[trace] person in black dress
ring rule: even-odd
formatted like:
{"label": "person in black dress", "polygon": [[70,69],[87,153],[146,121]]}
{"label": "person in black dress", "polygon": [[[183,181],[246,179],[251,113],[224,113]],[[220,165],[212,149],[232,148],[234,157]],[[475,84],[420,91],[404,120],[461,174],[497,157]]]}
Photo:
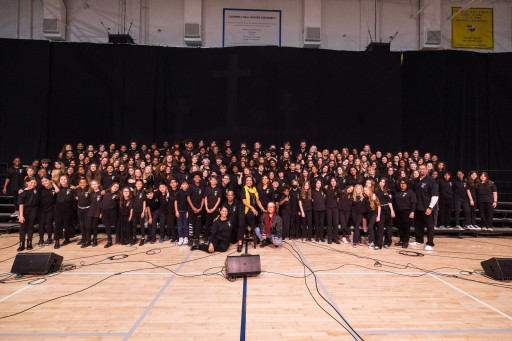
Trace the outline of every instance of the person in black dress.
{"label": "person in black dress", "polygon": [[36,218],[39,199],[39,194],[36,188],[37,182],[34,177],[27,177],[25,180],[25,187],[18,197],[19,211],[20,233],[19,231],[20,244],[17,250],[19,253],[25,249],[25,237],[27,240],[27,250],[32,250],[32,243],[33,231]]}

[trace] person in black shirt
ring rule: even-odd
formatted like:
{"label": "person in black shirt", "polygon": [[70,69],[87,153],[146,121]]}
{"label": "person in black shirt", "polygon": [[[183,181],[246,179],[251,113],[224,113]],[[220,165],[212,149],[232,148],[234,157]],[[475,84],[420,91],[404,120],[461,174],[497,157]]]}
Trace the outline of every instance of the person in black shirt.
{"label": "person in black shirt", "polygon": [[417,203],[414,218],[415,236],[416,241],[409,244],[415,246],[423,246],[424,238],[424,228],[427,227],[427,244],[424,249],[431,252],[434,248],[434,223],[432,213],[432,211],[438,200],[439,196],[439,191],[437,182],[429,175],[426,166],[422,164],[419,167],[420,176],[415,179],[414,187],[417,199]]}
{"label": "person in black shirt", "polygon": [[[375,245],[380,248],[383,246],[388,249],[392,243],[392,218],[395,218],[395,215],[392,202],[393,202],[393,198],[391,190],[388,188],[387,183],[388,183],[387,179],[383,177],[379,182],[378,186],[375,193],[381,205],[381,213],[377,219],[378,227],[376,240]],[[384,244],[382,244],[382,238],[384,234]]]}
{"label": "person in black shirt", "polygon": [[[245,186],[242,188],[240,196],[242,200],[244,207],[244,211],[245,215],[242,220],[243,220],[244,225],[243,231],[244,231],[243,235],[239,232],[239,237],[237,249],[237,252],[241,252],[243,241],[244,234],[246,236],[253,235],[256,227],[256,218],[260,212],[255,208],[259,207],[261,211],[266,212],[261,203],[259,197],[257,189],[254,185],[254,178],[250,175],[245,178]],[[256,241],[254,241],[254,247],[256,247]]]}
{"label": "person in black shirt", "polygon": [[282,218],[283,226],[283,238],[288,240],[290,236],[290,225],[292,210],[291,212],[290,197],[290,190],[289,186],[285,185],[282,188],[282,195],[280,199],[279,205],[280,209],[280,217]]}
{"label": "person in black shirt", "polygon": [[229,190],[226,195],[226,201],[222,204],[221,208],[224,207],[228,209],[228,218],[231,222],[233,227],[232,231],[231,240],[230,238],[231,243],[236,243],[239,239],[243,238],[244,226],[244,219],[245,215],[243,206],[239,200],[235,199],[234,191]]}
{"label": "person in black shirt", "polygon": [[354,189],[351,195],[352,207],[351,211],[352,219],[354,223],[354,228],[352,241],[354,249],[355,248],[363,245],[361,241],[360,230],[360,226],[362,222],[363,215],[366,211],[366,204],[364,200],[364,194],[362,185],[358,184],[354,186]]}
{"label": "person in black shirt", "polygon": [[87,217],[86,232],[86,236],[85,243],[81,245],[83,249],[84,248],[92,244],[93,248],[98,245],[97,237],[98,231],[98,224],[100,217],[100,212],[101,202],[103,197],[101,194],[102,190],[98,181],[96,180],[92,180],[88,191],[90,199],[90,207],[88,211]]}
{"label": "person in black shirt", "polygon": [[192,247],[191,243],[194,242],[197,246],[199,243],[199,239],[202,227],[202,213],[204,205],[204,192],[203,188],[201,184],[201,175],[198,171],[193,174],[193,179],[194,183],[190,186],[190,190],[189,195],[187,200],[189,204],[188,212],[189,228],[189,243]]}
{"label": "person in black shirt", "polygon": [[176,218],[177,218],[178,232],[178,238],[179,236],[178,245],[180,246],[184,244],[188,244],[188,230],[189,226],[188,221],[188,199],[191,195],[188,182],[185,180],[181,183],[181,187],[176,194],[176,198],[174,202]]}
{"label": "person in black shirt", "polygon": [[41,179],[41,185],[39,188],[38,218],[39,224],[39,240],[38,245],[44,245],[44,235],[46,231],[48,238],[45,245],[49,245],[52,243],[53,223],[53,214],[55,203],[56,193],[51,180],[48,175],[44,175]]}
{"label": "person in black shirt", "polygon": [[36,188],[37,182],[34,177],[27,177],[25,180],[25,188],[18,198],[19,210],[20,234],[19,233],[20,245],[17,251],[20,252],[25,249],[25,238],[27,238],[27,250],[32,250],[32,243],[33,231],[36,218],[39,199],[39,194]]}
{"label": "person in black shirt", "polygon": [[450,222],[451,214],[453,207],[453,183],[451,179],[451,172],[446,172],[443,177],[439,181],[439,204],[440,228],[445,228],[450,229]]}
{"label": "person in black shirt", "polygon": [[230,245],[230,239],[232,232],[233,226],[232,222],[228,217],[228,210],[225,206],[220,209],[220,218],[214,221],[211,227],[209,244],[203,244],[191,247],[191,250],[199,250],[211,253],[215,251],[220,252],[224,252],[228,250]]}
{"label": "person in black shirt", "polygon": [[78,187],[75,188],[74,193],[75,199],[77,202],[77,214],[80,227],[81,235],[81,239],[77,244],[83,246],[86,241],[87,227],[87,221],[88,211],[90,207],[90,195],[87,186],[87,182],[86,178],[81,178],[78,183]]}
{"label": "person in black shirt", "polygon": [[205,206],[206,212],[205,233],[204,238],[205,244],[209,244],[210,228],[214,220],[218,217],[219,213],[218,208],[220,207],[221,197],[221,191],[217,184],[217,177],[213,174],[209,179],[210,185],[205,190]]}
{"label": "person in black shirt", "polygon": [[322,188],[322,180],[315,180],[315,188],[312,192],[313,214],[316,233],[316,241],[319,242],[325,243],[324,237],[325,215],[326,209],[326,205],[325,195]]}
{"label": "person in black shirt", "polygon": [[260,201],[263,207],[267,207],[268,203],[274,201],[274,191],[267,175],[262,175],[261,180],[258,185],[258,193]]}
{"label": "person in black shirt", "polygon": [[56,197],[56,202],[54,210],[55,228],[55,232],[54,237],[55,241],[54,248],[57,249],[61,247],[60,240],[62,237],[64,229],[65,231],[64,241],[61,246],[69,245],[71,239],[74,235],[74,226],[72,225],[73,209],[74,211],[73,202],[75,196],[74,191],[69,185],[68,179],[66,175],[61,175],[59,178],[59,186],[53,185],[57,194]]}
{"label": "person in black shirt", "polygon": [[342,232],[342,240],[344,244],[348,243],[347,237],[349,239],[351,232],[348,223],[351,216],[352,203],[351,199],[351,195],[353,192],[354,186],[349,186],[342,190],[340,194],[338,203],[339,213],[339,220],[341,224]]}
{"label": "person in black shirt", "polygon": [[[157,222],[159,220],[160,200],[159,196],[151,190],[145,190],[146,201],[146,209],[148,225],[150,226],[148,233],[148,241],[152,244],[156,242],[156,238]],[[163,240],[163,234],[161,238]]]}
{"label": "person in black shirt", "polygon": [[132,237],[130,245],[134,246],[137,242],[137,227],[140,223],[141,233],[141,239],[145,239],[145,227],[144,223],[145,207],[145,192],[143,188],[143,181],[139,178],[135,183],[135,188],[133,191],[133,213],[131,223],[132,221]]}
{"label": "person in black shirt", "polygon": [[119,215],[116,233],[116,244],[128,245],[132,239],[132,229],[133,207],[133,196],[132,191],[130,187],[124,187],[122,190],[119,202]]}
{"label": "person in black shirt", "polygon": [[293,178],[292,183],[292,187],[289,193],[291,214],[290,217],[290,238],[295,239],[299,238],[300,228],[300,222],[299,218],[301,217],[301,212],[299,207],[299,203],[301,192],[298,186],[298,180]]}
{"label": "person in black shirt", "polygon": [[456,228],[460,230],[464,230],[460,223],[460,214],[461,206],[464,213],[465,228],[469,230],[470,220],[470,215],[469,200],[467,192],[468,188],[469,188],[467,182],[464,178],[464,174],[460,169],[457,173],[456,179],[453,182],[454,205],[455,217],[455,222]]}
{"label": "person in black shirt", "polygon": [[[156,225],[158,220],[160,227],[159,231],[160,237],[159,242],[162,243],[166,241],[170,240],[171,229],[169,217],[171,213],[170,205],[174,206],[167,187],[164,183],[159,185],[158,191],[154,195],[154,199],[159,202],[159,206],[158,210],[152,213],[152,224],[153,232],[156,231]],[[141,240],[141,244],[143,245],[143,240]],[[151,236],[149,240],[152,240]],[[151,188],[147,190],[152,190]]]}
{"label": "person in black shirt", "polygon": [[411,219],[413,219],[417,201],[415,192],[409,189],[407,180],[403,179],[399,181],[400,192],[396,193],[394,198],[396,207],[397,215],[397,223],[399,231],[400,241],[395,244],[395,246],[400,246],[403,248],[407,248],[409,243],[410,235]]}
{"label": "person in black shirt", "polygon": [[302,236],[303,242],[309,241],[314,242],[312,235],[313,226],[312,221],[312,211],[313,207],[311,186],[308,180],[303,183],[301,191],[300,200],[299,199],[300,214],[302,218]]}
{"label": "person in black shirt", "polygon": [[477,224],[476,219],[477,197],[478,173],[475,171],[470,171],[468,176],[466,180],[468,184],[468,188],[466,192],[468,196],[469,200],[470,210],[470,216],[469,229],[482,230]]}
{"label": "person in black shirt", "polygon": [[177,233],[177,224],[175,206],[175,201],[177,197],[177,194],[179,190],[177,182],[173,177],[169,181],[169,189],[168,187],[169,199],[168,221],[167,224],[168,228],[166,234],[170,239],[171,243],[178,242]]}
{"label": "person in black shirt", "polygon": [[498,199],[497,194],[497,188],[494,182],[490,180],[486,172],[482,172],[477,183],[477,193],[479,208],[480,217],[482,224],[482,230],[492,231],[493,217],[494,212],[492,211],[496,208]]}
{"label": "person in black shirt", "polygon": [[381,207],[380,202],[376,195],[373,192],[373,187],[364,187],[363,190],[364,196],[364,200],[366,207],[367,220],[368,240],[368,245],[370,249],[375,248],[376,236],[376,227],[377,217],[379,217],[381,212]]}
{"label": "person in black shirt", "polygon": [[119,176],[114,173],[114,168],[111,164],[106,167],[106,172],[101,175],[101,184],[102,188],[110,188],[114,182],[119,182]]}
{"label": "person in black shirt", "polygon": [[119,198],[119,183],[115,182],[106,190],[100,205],[101,218],[106,230],[107,236],[107,243],[103,248],[109,248],[112,244],[112,230],[116,225],[117,217],[117,213]]}
{"label": "person in black shirt", "polygon": [[338,206],[339,196],[339,191],[335,177],[330,178],[329,184],[326,189],[325,192],[326,209],[327,231],[328,244],[337,243],[335,244],[340,244],[339,239],[338,227],[339,221],[338,222],[339,216]]}
{"label": "person in black shirt", "polygon": [[2,191],[4,195],[7,194],[7,189],[10,184],[11,191],[13,196],[13,202],[15,207],[15,211],[13,216],[19,216],[18,205],[18,201],[17,201],[20,189],[23,189],[24,183],[25,171],[21,164],[21,159],[17,156],[13,161],[13,166],[7,169],[7,176],[4,183],[3,189]]}

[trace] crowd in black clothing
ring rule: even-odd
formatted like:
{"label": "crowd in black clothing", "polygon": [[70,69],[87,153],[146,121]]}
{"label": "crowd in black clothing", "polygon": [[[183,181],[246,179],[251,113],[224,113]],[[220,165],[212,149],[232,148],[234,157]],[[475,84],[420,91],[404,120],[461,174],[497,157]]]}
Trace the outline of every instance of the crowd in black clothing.
{"label": "crowd in black clothing", "polygon": [[[229,243],[238,243],[239,252],[245,238],[251,236],[260,240],[263,247],[271,243],[278,247],[282,239],[300,238],[304,241],[337,243],[351,243],[355,247],[362,246],[362,235],[369,247],[377,250],[392,245],[392,224],[399,227],[399,241],[395,244],[406,248],[410,244],[423,247],[425,227],[427,231],[426,250],[433,250],[434,230],[438,227],[451,228],[451,217],[455,215],[455,229],[492,229],[493,211],[497,202],[497,189],[486,173],[456,171],[454,177],[437,155],[402,152],[373,152],[368,144],[361,149],[321,150],[302,141],[296,150],[287,142],[278,148],[273,144],[264,149],[258,141],[251,146],[243,143],[236,147],[229,141],[219,144],[212,140],[208,145],[201,141],[196,145],[190,139],[172,144],[166,142],[160,147],[155,144],[138,146],[134,140],[128,145],[65,145],[53,163],[48,159],[36,160],[29,166],[23,166],[19,157],[14,159],[4,186],[4,195],[8,186],[12,191],[20,223],[20,251],[32,248],[33,227],[38,221],[39,245],[52,245],[57,248],[70,243],[75,234],[75,225],[80,227],[80,247],[97,246],[98,225],[101,220],[107,231],[107,247],[118,244],[153,243],[169,241],[198,247],[202,234],[205,251],[226,250]],[[411,225],[415,226],[415,242],[409,243]],[[482,228],[476,224],[476,207],[479,207]],[[459,219],[463,210],[464,223]],[[111,238],[115,230],[115,242]]]}

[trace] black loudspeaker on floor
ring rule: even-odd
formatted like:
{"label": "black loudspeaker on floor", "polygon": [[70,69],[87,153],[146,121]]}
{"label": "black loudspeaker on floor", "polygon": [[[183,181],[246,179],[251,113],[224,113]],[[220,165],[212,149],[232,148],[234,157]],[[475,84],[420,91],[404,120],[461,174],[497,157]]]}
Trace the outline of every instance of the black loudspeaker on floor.
{"label": "black loudspeaker on floor", "polygon": [[46,253],[18,253],[15,258],[11,271],[11,273],[19,274],[23,274],[42,275],[54,272],[60,269],[64,257],[51,252]]}

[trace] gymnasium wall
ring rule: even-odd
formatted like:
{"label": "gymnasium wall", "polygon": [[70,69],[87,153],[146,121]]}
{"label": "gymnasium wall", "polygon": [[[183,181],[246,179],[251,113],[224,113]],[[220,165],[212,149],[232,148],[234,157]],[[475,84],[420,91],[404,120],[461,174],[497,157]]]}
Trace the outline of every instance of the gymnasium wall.
{"label": "gymnasium wall", "polygon": [[[396,51],[419,50],[420,17],[425,13],[412,17],[421,8],[427,3],[426,12],[438,5],[440,13],[439,23],[442,34],[441,49],[451,49],[451,23],[450,16],[452,7],[464,7],[470,1],[444,0],[377,0],[377,9],[373,0],[200,0],[203,47],[222,47],[222,9],[230,7],[256,9],[277,9],[282,11],[282,46],[293,47],[303,47],[304,1],[309,1],[310,5],[321,13],[316,23],[321,29],[321,49],[363,51],[370,41],[370,33],[374,41],[389,42],[394,35],[390,48]],[[184,47],[184,19],[185,3],[192,0],[126,0],[127,4],[126,12],[127,26],[131,26],[130,33],[137,44],[179,47]],[[65,0],[67,26],[66,40],[73,42],[88,42],[103,43],[107,42],[107,33],[101,23],[112,33],[119,32],[121,15],[118,0]],[[50,0],[0,0],[0,38],[44,39],[42,31],[43,4]],[[494,8],[494,47],[480,52],[512,52],[511,20],[512,12],[512,2],[507,0],[488,0],[475,3],[473,7]],[[148,25],[142,24],[146,7],[148,12]]]}

